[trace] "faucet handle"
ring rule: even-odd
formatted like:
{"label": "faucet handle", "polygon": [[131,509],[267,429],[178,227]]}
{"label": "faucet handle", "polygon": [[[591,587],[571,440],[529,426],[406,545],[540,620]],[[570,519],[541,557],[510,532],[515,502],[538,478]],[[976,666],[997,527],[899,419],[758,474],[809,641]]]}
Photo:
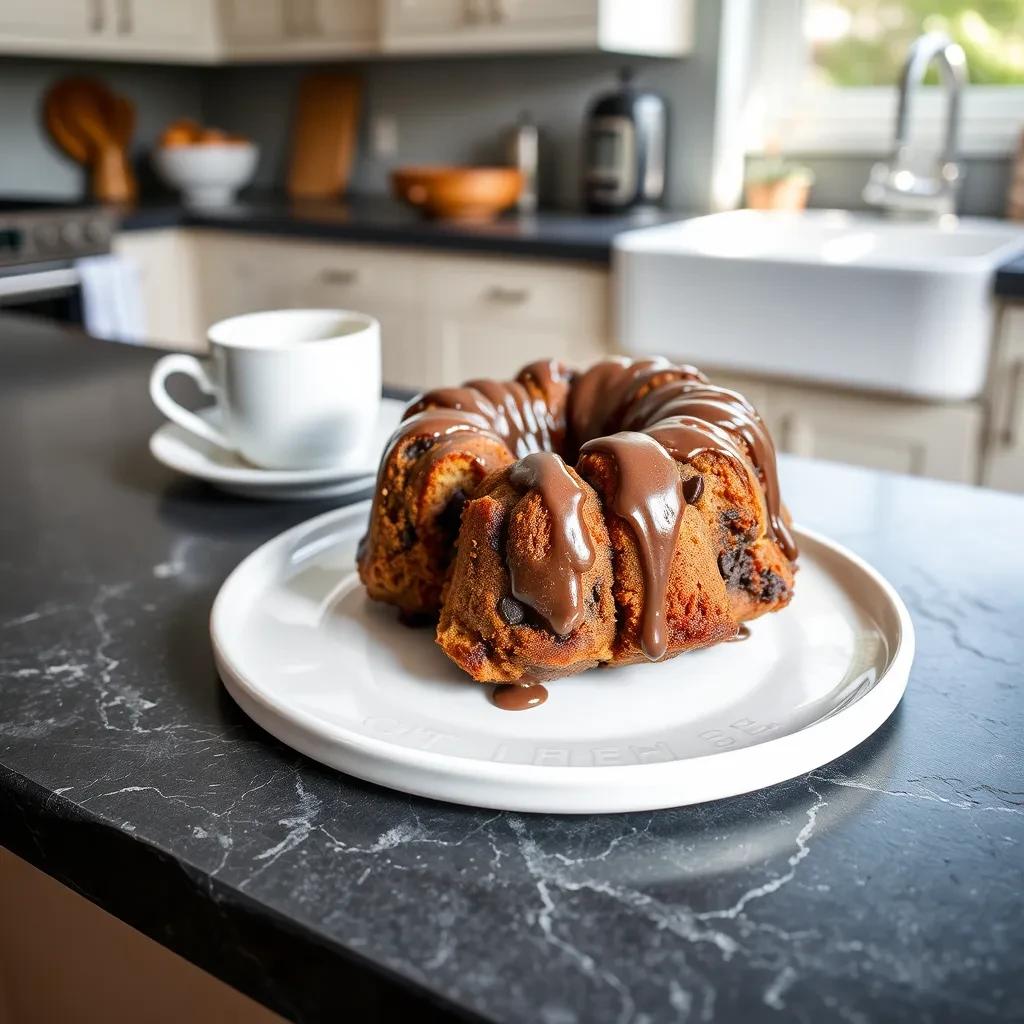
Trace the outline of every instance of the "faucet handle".
{"label": "faucet handle", "polygon": [[862,191],[862,199],[868,204],[874,206],[883,206],[890,191],[891,171],[890,166],[883,162],[876,162],[872,167],[868,179]]}

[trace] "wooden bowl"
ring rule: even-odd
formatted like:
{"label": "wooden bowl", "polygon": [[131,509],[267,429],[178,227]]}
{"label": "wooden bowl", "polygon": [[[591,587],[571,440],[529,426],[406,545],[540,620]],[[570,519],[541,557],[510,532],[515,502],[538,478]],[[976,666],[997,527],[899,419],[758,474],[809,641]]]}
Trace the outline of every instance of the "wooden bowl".
{"label": "wooden bowl", "polygon": [[465,222],[484,222],[492,220],[502,211],[515,203],[523,187],[523,175],[516,169],[500,167],[468,167],[422,166],[396,169],[392,174],[392,186],[395,195],[432,217]]}

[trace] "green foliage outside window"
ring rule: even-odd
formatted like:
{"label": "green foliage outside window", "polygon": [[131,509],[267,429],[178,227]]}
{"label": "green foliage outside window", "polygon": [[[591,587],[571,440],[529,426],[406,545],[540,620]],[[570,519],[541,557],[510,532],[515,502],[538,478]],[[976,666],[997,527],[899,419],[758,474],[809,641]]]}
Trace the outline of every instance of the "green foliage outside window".
{"label": "green foliage outside window", "polygon": [[[897,83],[910,43],[924,31],[944,31],[962,46],[967,56],[970,82],[975,85],[1024,85],[1024,0],[809,0],[805,13],[816,73],[824,86],[882,86]],[[938,81],[933,67],[926,82]]]}

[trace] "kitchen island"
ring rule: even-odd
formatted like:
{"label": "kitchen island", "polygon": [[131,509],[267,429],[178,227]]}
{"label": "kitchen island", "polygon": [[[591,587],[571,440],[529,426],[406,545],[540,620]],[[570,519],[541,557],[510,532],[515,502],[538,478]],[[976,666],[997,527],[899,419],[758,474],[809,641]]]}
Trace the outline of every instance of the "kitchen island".
{"label": "kitchen island", "polygon": [[151,460],[145,442],[159,421],[145,386],[155,354],[14,317],[0,322],[0,844],[207,971],[294,1021],[334,1021],[357,1006],[507,1022],[1004,1020],[1024,1017],[1020,951],[1024,943],[1024,770],[1024,564],[1017,536],[1024,498],[797,459],[783,461],[784,493],[798,521],[846,544],[881,570],[906,599],[917,629],[918,654],[904,703],[876,735],[834,764],[763,792],[677,811],[584,818],[529,816],[449,806],[394,793],[325,769],[276,742],[244,717],[217,682],[207,632],[208,610],[224,577],[248,552],[278,532],[329,507],[325,503],[265,504],[232,499],[170,473]]}

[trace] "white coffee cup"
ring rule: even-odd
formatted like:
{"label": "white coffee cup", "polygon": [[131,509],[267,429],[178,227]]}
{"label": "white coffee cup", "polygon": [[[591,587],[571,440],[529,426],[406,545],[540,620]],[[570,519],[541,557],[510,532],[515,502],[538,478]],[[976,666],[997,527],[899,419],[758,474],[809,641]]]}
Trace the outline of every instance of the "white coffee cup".
{"label": "white coffee cup", "polygon": [[[169,354],[158,361],[150,376],[150,395],[161,412],[184,429],[225,450],[237,452],[254,465],[270,469],[345,468],[346,462],[365,461],[365,452],[376,423],[381,391],[380,327],[373,317],[349,310],[297,309],[251,313],[221,321],[208,328],[211,358],[202,360],[186,354]],[[181,406],[166,392],[166,378],[180,372],[193,378],[203,393],[213,396],[220,411],[220,428]]]}

